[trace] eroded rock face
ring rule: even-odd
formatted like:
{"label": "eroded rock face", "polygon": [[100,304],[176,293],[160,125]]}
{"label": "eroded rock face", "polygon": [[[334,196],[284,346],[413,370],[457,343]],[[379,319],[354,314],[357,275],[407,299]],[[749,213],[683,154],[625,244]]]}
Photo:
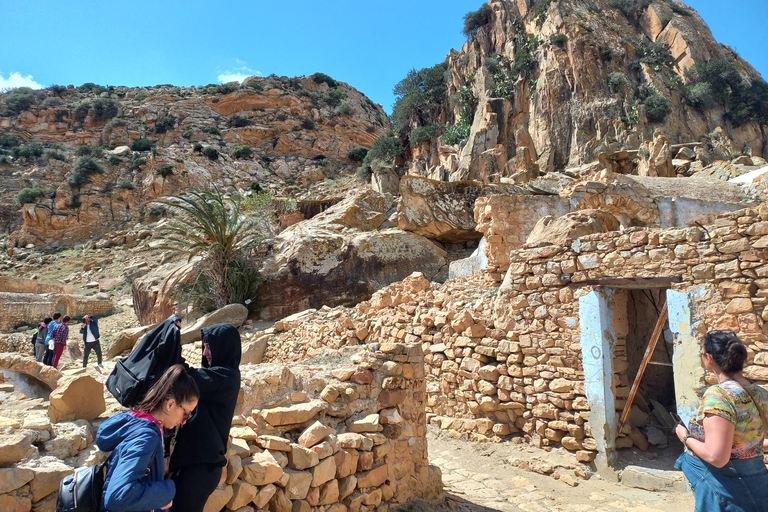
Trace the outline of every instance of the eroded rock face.
{"label": "eroded rock face", "polygon": [[132,285],[133,304],[139,322],[143,325],[156,324],[164,320],[174,313],[183,309],[177,300],[176,294],[180,286],[190,281],[196,272],[195,267],[199,262],[197,258],[187,263],[166,263],[134,281]]}
{"label": "eroded rock face", "polygon": [[582,210],[576,212],[572,212],[558,218],[548,216],[539,220],[525,243],[526,247],[534,247],[542,243],[547,243],[559,246],[564,246],[577,238],[591,234],[619,230],[621,226],[618,220],[610,213],[599,210]]}
{"label": "eroded rock face", "polygon": [[476,181],[445,182],[414,176],[404,176],[400,181],[401,202],[398,206],[398,224],[400,229],[443,242],[455,243],[478,239],[483,235],[475,229],[476,225],[473,213],[475,202],[478,197],[493,194],[502,194],[506,195],[520,191],[519,187],[498,184],[492,185]]}
{"label": "eroded rock face", "polygon": [[424,237],[395,229],[377,230],[387,219],[386,213],[392,206],[391,196],[364,191],[313,218],[290,227],[278,236],[272,253],[265,263],[261,274],[268,280],[259,290],[259,303],[268,306],[261,312],[265,318],[276,318],[310,308],[318,308],[325,305],[353,304],[368,297],[381,286],[404,278],[415,271],[421,271],[432,280],[447,271],[446,253]]}

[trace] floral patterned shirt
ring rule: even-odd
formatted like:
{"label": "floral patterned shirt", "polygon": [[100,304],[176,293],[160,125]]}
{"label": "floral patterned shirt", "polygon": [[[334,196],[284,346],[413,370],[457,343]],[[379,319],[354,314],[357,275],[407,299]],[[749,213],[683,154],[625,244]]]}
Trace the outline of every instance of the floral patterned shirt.
{"label": "floral patterned shirt", "polygon": [[[761,418],[756,408],[755,402],[759,403],[764,414],[768,415],[768,391],[754,384],[748,386],[749,394],[736,380],[728,380],[709,387],[704,394],[696,414],[690,421],[688,429],[691,435],[696,439],[703,442],[705,438],[703,420],[707,414],[718,415],[735,425],[731,455],[731,459],[747,459],[763,455],[763,427]],[[750,392],[754,400],[750,398]]]}

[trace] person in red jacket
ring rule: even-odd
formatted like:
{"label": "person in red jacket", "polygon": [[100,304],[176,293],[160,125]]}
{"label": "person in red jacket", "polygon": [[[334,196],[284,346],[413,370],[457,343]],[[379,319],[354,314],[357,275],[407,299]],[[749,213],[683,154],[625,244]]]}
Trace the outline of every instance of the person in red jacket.
{"label": "person in red jacket", "polygon": [[58,363],[66,345],[69,334],[68,324],[71,319],[67,314],[62,318],[62,322],[54,328],[51,334],[51,338],[54,342],[54,352],[52,361],[52,365],[54,368],[58,368]]}

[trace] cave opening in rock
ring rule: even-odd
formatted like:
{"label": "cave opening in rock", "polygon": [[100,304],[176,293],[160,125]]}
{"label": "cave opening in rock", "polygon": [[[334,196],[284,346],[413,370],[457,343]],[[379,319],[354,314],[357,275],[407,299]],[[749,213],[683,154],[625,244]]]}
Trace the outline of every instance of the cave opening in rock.
{"label": "cave opening in rock", "polygon": [[47,384],[40,380],[24,373],[17,372],[10,370],[0,370],[6,381],[13,384],[15,390],[24,394],[29,398],[41,398],[47,401],[52,390]]}

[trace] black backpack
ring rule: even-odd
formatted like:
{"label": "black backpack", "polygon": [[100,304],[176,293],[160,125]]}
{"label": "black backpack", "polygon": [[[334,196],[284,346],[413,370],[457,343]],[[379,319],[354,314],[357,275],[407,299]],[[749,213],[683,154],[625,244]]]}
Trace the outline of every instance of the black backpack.
{"label": "black backpack", "polygon": [[118,360],[112,372],[106,380],[106,387],[123,407],[132,407],[142,400],[150,388],[168,368],[174,364],[184,363],[181,353],[180,330],[174,323],[181,318],[174,314],[161,323],[140,341],[128,357]]}
{"label": "black backpack", "polygon": [[36,330],[33,334],[31,339],[31,343],[33,346],[33,348],[35,344],[39,333],[39,330]]}
{"label": "black backpack", "polygon": [[106,468],[109,460],[97,465],[79,469],[73,473],[64,477],[60,483],[55,512],[100,512]]}
{"label": "black backpack", "polygon": [[[55,512],[100,512],[105,477],[110,458],[98,465],[78,469],[73,473],[64,477],[60,483]],[[157,451],[154,451],[147,469],[148,475]]]}

